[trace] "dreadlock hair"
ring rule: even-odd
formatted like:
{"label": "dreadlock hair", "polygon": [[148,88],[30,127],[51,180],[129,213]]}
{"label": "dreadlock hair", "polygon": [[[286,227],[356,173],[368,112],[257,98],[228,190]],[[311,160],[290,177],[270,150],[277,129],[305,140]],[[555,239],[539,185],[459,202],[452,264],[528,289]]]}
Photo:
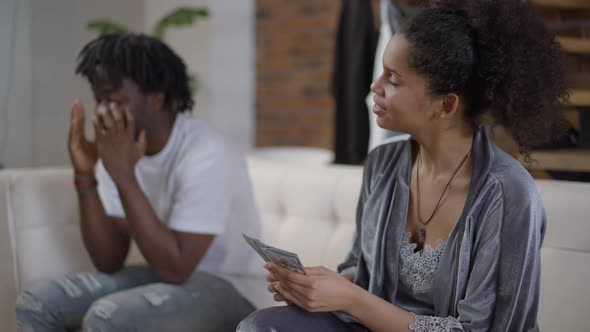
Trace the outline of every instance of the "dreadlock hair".
{"label": "dreadlock hair", "polygon": [[91,41],[85,45],[78,56],[78,64],[75,72],[88,79],[91,84],[95,84],[101,71],[105,73],[114,88],[119,89],[123,79],[127,78],[133,81],[143,93],[164,93],[164,105],[173,112],[182,112],[192,109],[194,102],[185,63],[171,48],[161,41],[155,38],[141,34],[124,33],[126,34],[110,34],[101,36]]}

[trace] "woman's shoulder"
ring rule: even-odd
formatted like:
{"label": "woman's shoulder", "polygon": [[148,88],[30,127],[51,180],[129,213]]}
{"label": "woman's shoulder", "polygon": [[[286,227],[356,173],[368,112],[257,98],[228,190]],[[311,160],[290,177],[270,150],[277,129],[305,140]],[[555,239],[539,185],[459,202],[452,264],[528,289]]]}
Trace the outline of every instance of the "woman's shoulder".
{"label": "woman's shoulder", "polygon": [[398,140],[380,145],[376,147],[370,151],[367,157],[366,165],[370,165],[374,166],[381,165],[384,163],[388,163],[395,160],[399,160],[399,159],[407,156],[404,153],[408,151],[409,146],[411,143],[410,138],[404,137]]}
{"label": "woman's shoulder", "polygon": [[[482,178],[472,205],[471,211],[476,218],[478,227],[482,229],[496,229],[499,225],[494,218],[488,218],[488,216],[498,216],[497,211],[506,219],[506,223],[501,223],[505,232],[512,233],[517,229],[521,230],[526,229],[543,231],[546,222],[543,203],[533,178],[523,166],[511,156],[497,147],[493,150],[487,175]],[[514,234],[515,238],[526,237],[531,233]]]}
{"label": "woman's shoulder", "polygon": [[520,162],[499,148],[495,147],[491,166],[489,170],[489,180],[496,183],[501,191],[503,198],[509,202],[514,202],[522,206],[533,202],[540,201],[540,197],[533,178]]}

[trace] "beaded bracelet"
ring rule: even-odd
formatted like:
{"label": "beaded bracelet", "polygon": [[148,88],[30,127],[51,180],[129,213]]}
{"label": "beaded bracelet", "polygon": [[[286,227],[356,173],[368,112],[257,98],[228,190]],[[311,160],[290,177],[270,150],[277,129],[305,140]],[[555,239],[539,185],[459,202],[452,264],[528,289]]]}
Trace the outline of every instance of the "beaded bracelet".
{"label": "beaded bracelet", "polygon": [[74,185],[76,189],[79,193],[84,193],[86,192],[95,190],[98,184],[97,180],[94,178],[90,178],[79,176],[75,176],[74,181]]}

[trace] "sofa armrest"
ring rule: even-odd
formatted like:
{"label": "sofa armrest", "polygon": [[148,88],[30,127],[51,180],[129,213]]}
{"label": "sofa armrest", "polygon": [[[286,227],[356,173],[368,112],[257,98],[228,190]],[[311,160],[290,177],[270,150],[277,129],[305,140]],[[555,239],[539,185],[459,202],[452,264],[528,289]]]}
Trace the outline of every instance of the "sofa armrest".
{"label": "sofa armrest", "polygon": [[0,172],[0,261],[3,265],[0,269],[0,322],[7,331],[16,331],[15,305],[17,293],[17,280],[14,243],[12,239],[13,230],[10,218],[10,178],[7,170]]}

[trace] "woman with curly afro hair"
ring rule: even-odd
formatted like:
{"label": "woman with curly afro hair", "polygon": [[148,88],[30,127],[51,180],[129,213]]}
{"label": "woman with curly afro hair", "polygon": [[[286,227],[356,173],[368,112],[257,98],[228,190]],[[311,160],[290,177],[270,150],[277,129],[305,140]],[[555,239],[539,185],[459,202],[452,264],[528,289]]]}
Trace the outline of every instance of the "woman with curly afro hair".
{"label": "woman with curly afro hair", "polygon": [[546,227],[545,210],[532,178],[521,165],[492,142],[479,120],[487,113],[510,132],[524,153],[560,132],[563,124],[561,109],[567,95],[560,49],[529,2],[514,0],[467,0],[463,1],[438,1],[412,19],[390,40],[383,57],[383,73],[371,86],[375,101],[374,112],[381,127],[411,134],[410,140],[382,145],[371,152],[366,163],[357,213],[357,226],[352,248],[336,273],[320,266],[307,268],[305,276],[269,263],[269,289],[278,301],[286,301],[290,306],[263,309],[254,313],[241,323],[238,331],[537,331],[540,277],[540,250]]}

